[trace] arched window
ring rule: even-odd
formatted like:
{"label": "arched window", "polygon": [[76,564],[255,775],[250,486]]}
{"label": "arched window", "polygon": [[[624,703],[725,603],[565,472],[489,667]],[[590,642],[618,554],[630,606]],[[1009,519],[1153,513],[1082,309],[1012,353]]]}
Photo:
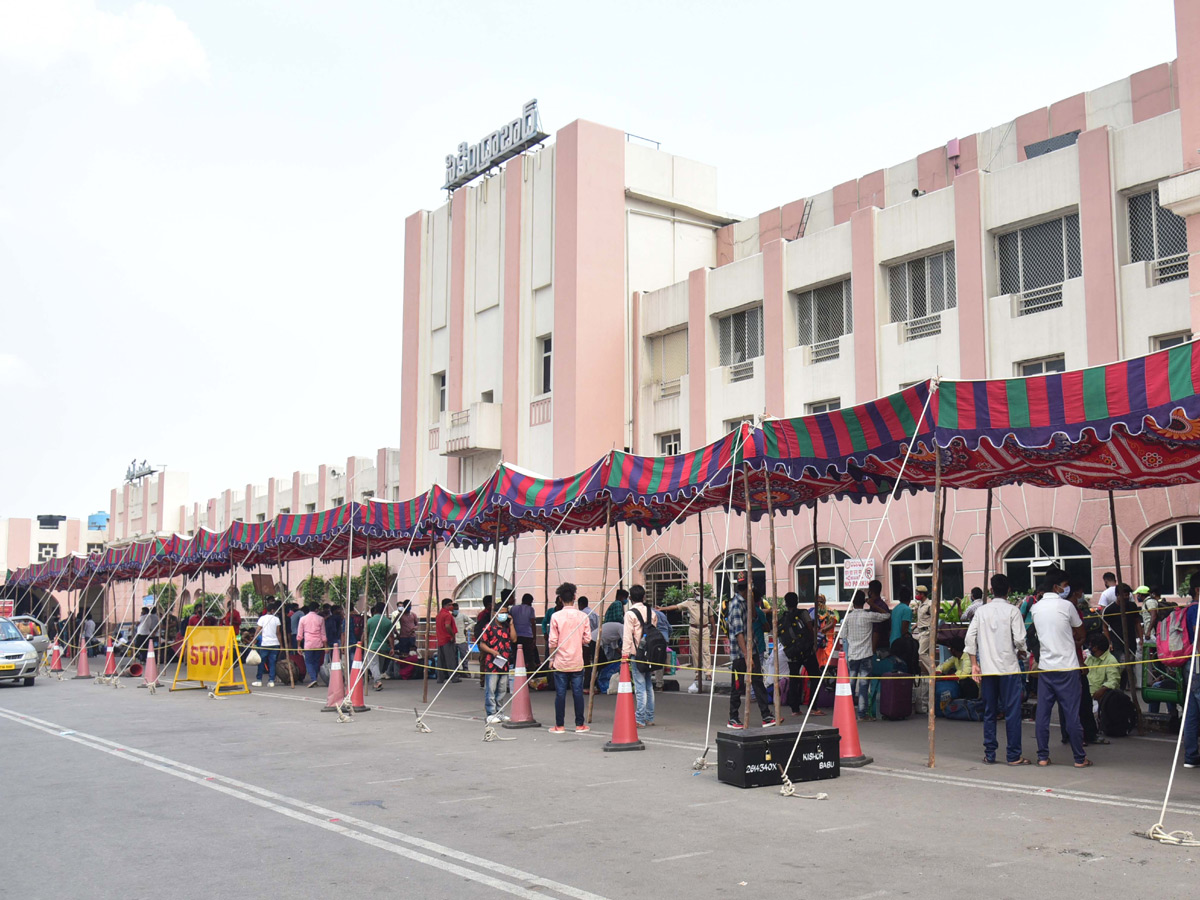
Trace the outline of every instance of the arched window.
{"label": "arched window", "polygon": [[487,595],[497,598],[501,590],[512,587],[511,582],[502,575],[498,577],[498,582],[493,582],[493,574],[489,572],[480,572],[469,577],[460,583],[455,593],[454,599],[460,604],[460,608],[477,609],[482,608],[482,598]]}
{"label": "arched window", "polygon": [[1047,568],[1052,564],[1056,564],[1066,572],[1073,585],[1080,584],[1088,595],[1092,590],[1092,558],[1087,548],[1076,539],[1050,530],[1027,535],[1016,542],[1004,555],[1003,563],[1005,572],[1010,582],[1010,590],[1018,592],[1032,592],[1040,582]]}
{"label": "arched window", "polygon": [[[932,591],[933,559],[933,541],[924,540],[911,543],[895,554],[890,564],[891,594],[889,600],[911,600],[915,594],[915,587],[923,585]],[[940,588],[942,601],[963,597],[963,568],[960,554],[948,545],[942,544],[942,574]]]}
{"label": "arched window", "polygon": [[[743,575],[746,569],[746,553],[742,551],[732,551],[725,554],[714,569],[714,586],[718,598],[727,598],[733,596],[735,586],[738,578]],[[757,557],[751,556],[750,568],[753,575],[761,575],[765,577],[766,571],[764,565]]]}
{"label": "arched window", "polygon": [[654,598],[656,603],[661,603],[666,590],[672,586],[685,587],[687,582],[687,566],[676,557],[669,555],[661,555],[645,565],[643,569],[644,585],[648,593]]}
{"label": "arched window", "polygon": [[1185,582],[1189,584],[1195,582],[1197,576],[1193,573],[1200,572],[1200,522],[1185,522],[1168,526],[1158,532],[1141,545],[1141,582],[1152,588],[1159,588],[1163,595],[1181,596],[1186,591]]}
{"label": "arched window", "polygon": [[817,551],[811,551],[796,562],[795,569],[795,589],[799,596],[801,605],[810,605],[814,603],[817,593],[823,593],[830,603],[848,602],[851,594],[843,589],[844,581],[843,574],[845,560],[849,558],[849,554],[839,548],[822,545],[819,549],[820,557],[820,584],[814,589],[817,576]]}

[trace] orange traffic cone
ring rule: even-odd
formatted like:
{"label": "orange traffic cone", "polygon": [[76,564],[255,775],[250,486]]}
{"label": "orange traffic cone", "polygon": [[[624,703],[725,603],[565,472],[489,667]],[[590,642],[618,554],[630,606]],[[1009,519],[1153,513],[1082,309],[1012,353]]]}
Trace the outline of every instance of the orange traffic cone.
{"label": "orange traffic cone", "polygon": [[61,649],[56,639],[52,645],[52,650],[50,670],[53,673],[61,673],[63,669],[61,658]]}
{"label": "orange traffic cone", "polygon": [[635,715],[635,700],[629,667],[628,658],[622,658],[621,663],[613,732],[612,739],[604,745],[603,750],[608,751],[645,750],[644,744],[639,740]]}
{"label": "orange traffic cone", "polygon": [[365,673],[363,657],[363,650],[361,644],[356,646],[355,654],[351,670],[351,688],[350,693],[353,712],[362,712],[369,711],[370,707],[365,705],[364,677]]}
{"label": "orange traffic cone", "polygon": [[339,647],[335,644],[332,649],[332,658],[330,666],[329,681],[327,697],[327,705],[321,710],[325,712],[336,711],[346,695],[343,679],[340,658]]}
{"label": "orange traffic cone", "polygon": [[857,723],[857,714],[844,653],[839,652],[833,721],[833,726],[840,732],[840,766],[855,768],[872,763],[874,759],[864,755],[860,746]]}
{"label": "orange traffic cone", "polygon": [[113,645],[111,639],[107,643],[105,667],[103,674],[106,677],[114,676],[117,672],[113,649]]}
{"label": "orange traffic cone", "polygon": [[80,646],[77,658],[77,674],[73,677],[76,679],[91,678],[90,671],[90,666],[88,661],[87,644],[80,636]]}
{"label": "orange traffic cone", "polygon": [[503,728],[519,728],[540,727],[539,723],[534,719],[531,706],[529,682],[526,675],[525,662],[522,648],[518,647],[516,653],[516,661],[514,671],[514,692],[511,706],[512,712],[511,720],[503,723]]}
{"label": "orange traffic cone", "polygon": [[146,663],[144,669],[144,682],[138,685],[139,688],[144,687],[158,686],[158,678],[155,649],[152,639],[148,643]]}

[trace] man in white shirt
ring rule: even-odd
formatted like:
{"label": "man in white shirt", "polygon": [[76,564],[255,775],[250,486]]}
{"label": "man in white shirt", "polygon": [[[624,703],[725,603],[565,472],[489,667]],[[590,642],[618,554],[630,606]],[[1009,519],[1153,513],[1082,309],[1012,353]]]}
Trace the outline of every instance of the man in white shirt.
{"label": "man in white shirt", "polygon": [[160,618],[155,608],[152,606],[143,608],[142,616],[137,625],[134,644],[139,658],[145,660],[145,652],[149,641],[156,636]]}
{"label": "man in white shirt", "polygon": [[283,623],[277,614],[277,604],[270,602],[264,607],[264,612],[257,621],[253,645],[261,635],[261,642],[258,648],[260,661],[257,672],[257,679],[251,686],[261,687],[264,671],[267,675],[269,687],[274,687],[276,667],[280,646],[280,629]]}
{"label": "man in white shirt", "polygon": [[97,630],[96,623],[90,613],[84,621],[82,630],[84,645],[86,649],[87,656],[91,657],[95,655],[96,648],[93,641]]}
{"label": "man in white shirt", "polygon": [[1019,609],[1008,602],[1009,582],[1005,574],[996,574],[991,577],[992,598],[989,603],[979,606],[970,621],[965,642],[966,653],[970,656],[973,681],[979,684],[984,706],[984,763],[994,764],[997,745],[996,726],[998,713],[1003,710],[1006,726],[1006,761],[1009,766],[1029,765],[1029,760],[1021,756],[1022,740],[1021,703],[1022,690],[1020,660],[1026,656],[1025,626]]}
{"label": "man in white shirt", "polygon": [[1115,574],[1111,572],[1106,572],[1103,576],[1103,580],[1105,587],[1100,596],[1097,605],[1101,610],[1116,601],[1117,587],[1117,580]]}
{"label": "man in white shirt", "polygon": [[1075,606],[1066,599],[1070,592],[1069,578],[1061,569],[1053,567],[1046,571],[1042,597],[1034,604],[1031,614],[1040,645],[1038,696],[1035,728],[1039,766],[1049,766],[1049,722],[1054,703],[1058,703],[1060,721],[1065,722],[1076,768],[1085,768],[1093,764],[1085,755],[1079,711],[1082,691],[1077,672],[1079,658],[1075,646],[1084,638],[1084,626]]}

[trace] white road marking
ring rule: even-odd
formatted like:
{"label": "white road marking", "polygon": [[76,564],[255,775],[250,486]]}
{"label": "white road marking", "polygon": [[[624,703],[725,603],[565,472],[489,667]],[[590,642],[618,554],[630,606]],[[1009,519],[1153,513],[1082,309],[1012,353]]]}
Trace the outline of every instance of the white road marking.
{"label": "white road marking", "polygon": [[501,771],[524,769],[532,767],[540,767],[545,765],[545,763],[533,763],[531,764],[526,764],[501,767]]}
{"label": "white road marking", "polygon": [[870,893],[859,895],[849,898],[843,898],[843,900],[872,900],[872,898],[881,897],[887,895],[889,891],[883,890],[879,890]]}
{"label": "white road marking", "polygon": [[464,802],[469,802],[493,798],[497,795],[478,795],[480,796],[475,796],[439,801],[442,804],[452,804]]}
{"label": "white road marking", "polygon": [[321,764],[312,765],[307,768],[311,769],[316,769],[332,767],[337,767],[350,765],[350,761],[343,761],[345,762],[340,762]]}
{"label": "white road marking", "polygon": [[528,830],[539,830],[543,829],[570,826],[588,823],[593,820],[587,819],[575,820],[564,822],[546,823],[530,826]]}
{"label": "white road marking", "polygon": [[826,828],[816,830],[815,833],[829,833],[859,828],[864,827],[866,823],[853,824]]}
{"label": "white road marking", "polygon": [[701,851],[688,853],[662,858],[652,859],[651,863],[660,863],[696,857],[708,854],[713,851]]}
{"label": "white road marking", "polygon": [[[69,735],[60,734],[64,727],[16,711],[0,708],[0,717],[34,729],[227,795],[377,848],[529,900],[546,900],[546,891],[535,891],[447,861],[441,857],[453,859],[578,900],[607,900],[599,895],[518,869],[350,816],[235,779],[223,776],[158,755],[119,744],[97,736],[79,732]],[[438,855],[432,856],[389,842],[385,838]],[[366,834],[345,826],[352,826],[372,833]],[[284,803],[297,808],[290,810]]]}
{"label": "white road marking", "polygon": [[636,781],[636,779],[623,779],[621,780],[607,781],[589,784],[585,787],[595,787],[629,783]]}
{"label": "white road marking", "polygon": [[1085,860],[1086,863],[1093,863],[1105,860],[1105,857],[1095,857]]}
{"label": "white road marking", "polygon": [[710,801],[688,804],[689,808],[693,808],[730,803],[735,801],[732,799],[726,799],[724,800]]}
{"label": "white road marking", "polygon": [[401,782],[405,782],[413,780],[413,777],[403,777],[377,781],[371,781],[366,783],[371,785],[378,784],[385,784]]}
{"label": "white road marking", "polygon": [[986,868],[996,868],[1019,864],[1025,861],[1023,860],[1012,860],[1008,861],[999,861],[986,864]]}

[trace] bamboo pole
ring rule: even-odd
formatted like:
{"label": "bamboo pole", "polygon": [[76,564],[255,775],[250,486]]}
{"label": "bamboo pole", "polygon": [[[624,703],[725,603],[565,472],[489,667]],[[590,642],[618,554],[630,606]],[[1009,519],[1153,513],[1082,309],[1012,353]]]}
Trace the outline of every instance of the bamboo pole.
{"label": "bamboo pole", "polygon": [[[549,553],[550,535],[548,531],[544,533],[544,549],[543,553],[544,561],[544,592],[543,596],[544,600],[544,616],[550,616],[549,567]],[[548,637],[548,630],[545,639],[546,643],[545,650],[547,660],[549,658]],[[536,645],[536,630],[535,628],[533,639]],[[549,674],[547,671],[546,676],[547,683],[549,681]]]}
{"label": "bamboo pole", "polygon": [[619,526],[615,529],[615,537],[617,558],[618,578],[618,589],[624,589],[624,573],[622,553],[622,549],[621,532]]}
{"label": "bamboo pole", "polygon": [[744,467],[742,471],[746,522],[746,544],[745,567],[746,589],[743,598],[745,602],[745,632],[744,637],[746,645],[744,683],[743,713],[742,724],[748,727],[750,695],[752,688],[752,676],[754,649],[753,628],[756,616],[751,600],[754,586],[752,575],[753,562],[752,541],[751,504],[748,476]]}
{"label": "bamboo pole", "polygon": [[943,494],[941,452],[934,441],[933,449],[935,454],[935,497],[934,516],[937,532],[933,548],[933,568],[930,622],[929,676],[927,680],[928,706],[928,768],[934,768],[936,763],[935,738],[936,683],[933,674],[936,670],[937,642],[937,633],[940,609],[941,575],[941,554],[944,529],[944,498]]}
{"label": "bamboo pole", "polygon": [[[495,550],[493,570],[493,581],[491,593],[493,602],[491,621],[495,621],[495,617],[500,608],[500,591],[498,586],[499,570],[501,518],[497,513],[495,532]],[[462,667],[464,674],[469,674],[469,664],[470,648],[473,641],[472,636],[467,635],[467,659],[463,660]],[[486,688],[485,683],[486,676],[481,661],[479,674],[480,686]],[[482,653],[479,659],[482,660]]]}
{"label": "bamboo pole", "polygon": [[776,677],[774,694],[775,702],[775,721],[782,721],[782,713],[780,697],[780,686],[785,683],[783,674],[779,671],[778,606],[778,580],[777,575],[775,530],[769,472],[764,470],[764,483],[766,488],[771,575],[772,581],[772,662],[776,671]]}
{"label": "bamboo pole", "polygon": [[814,571],[814,590],[813,603],[815,608],[820,592],[821,574],[821,569],[820,546],[818,538],[818,500],[814,498],[813,505],[812,529],[815,564]]}
{"label": "bamboo pole", "polygon": [[[610,498],[606,506],[606,512],[600,602],[598,613],[603,629],[604,601],[606,594],[609,557],[610,537],[612,521],[612,506]],[[593,656],[593,664],[590,681],[590,688],[586,720],[590,725],[592,721],[594,704],[597,688],[599,666],[595,663],[601,651],[600,635],[594,635],[595,649]]]}
{"label": "bamboo pole", "polygon": [[422,702],[428,702],[428,681],[431,662],[432,612],[434,598],[437,588],[437,545],[435,540],[430,547],[430,562],[431,572],[429,584],[426,614],[426,655],[422,678],[423,682],[423,693]]}
{"label": "bamboo pole", "polygon": [[983,581],[982,589],[984,593],[984,602],[988,603],[991,597],[990,578],[992,523],[993,495],[993,488],[987,488],[986,505],[984,556]]}
{"label": "bamboo pole", "polygon": [[[1116,576],[1118,584],[1123,583],[1114,493],[1110,488],[1108,492],[1108,499]],[[1137,714],[1139,733],[1143,731],[1143,716],[1137,694],[1135,669],[1129,668],[1126,683],[1126,688],[1132,701]],[[1121,608],[1121,624],[1125,661],[1133,661],[1136,657],[1136,647],[1131,644],[1128,621],[1126,610]]]}
{"label": "bamboo pole", "polygon": [[[699,527],[698,532],[699,545],[698,552],[699,598],[698,648],[692,657],[697,661],[692,664],[697,670],[696,677],[699,688],[703,689],[705,675],[704,656],[704,651],[706,647],[705,628],[707,617],[705,601],[706,572],[704,563],[703,518],[703,511],[697,517]],[[716,647],[713,652],[715,658]]]}

